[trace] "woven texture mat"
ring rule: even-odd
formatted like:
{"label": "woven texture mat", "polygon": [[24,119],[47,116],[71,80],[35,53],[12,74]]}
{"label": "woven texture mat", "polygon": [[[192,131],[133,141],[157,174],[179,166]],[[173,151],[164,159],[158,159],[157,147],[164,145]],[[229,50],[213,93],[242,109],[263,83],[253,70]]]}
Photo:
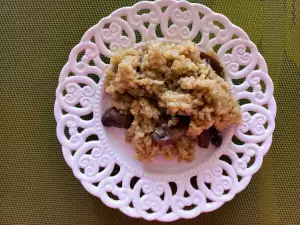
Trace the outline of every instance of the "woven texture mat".
{"label": "woven texture mat", "polygon": [[[58,77],[72,47],[77,44],[86,30],[118,7],[135,4],[133,0],[106,1],[102,0],[76,0],[72,1],[36,0],[0,0],[0,7],[0,60],[0,87],[1,95],[0,144],[1,148],[0,165],[0,224],[78,224],[83,225],[103,224],[162,224],[158,222],[147,222],[140,219],[133,219],[124,215],[118,210],[108,208],[98,199],[87,193],[73,175],[63,158],[60,145],[56,137],[56,125],[53,113],[53,108]],[[243,28],[249,35],[252,41],[256,43],[267,62],[275,87],[275,96],[278,106],[275,132],[272,146],[264,161],[262,168],[253,178],[249,186],[232,200],[216,211],[202,215],[192,220],[181,220],[171,224],[202,224],[209,225],[264,224],[300,224],[300,182],[299,178],[300,170],[300,133],[298,127],[300,123],[299,95],[300,79],[300,0],[197,0],[216,11],[227,15],[233,23]]]}

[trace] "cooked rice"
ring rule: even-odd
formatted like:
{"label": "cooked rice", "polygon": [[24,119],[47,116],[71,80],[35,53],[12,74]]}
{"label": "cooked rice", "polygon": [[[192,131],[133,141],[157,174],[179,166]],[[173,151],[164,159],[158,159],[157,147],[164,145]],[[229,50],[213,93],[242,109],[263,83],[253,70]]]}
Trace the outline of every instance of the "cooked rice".
{"label": "cooked rice", "polygon": [[[236,100],[232,97],[230,86],[224,79],[217,75],[208,63],[200,58],[200,53],[194,43],[189,41],[183,42],[182,44],[164,43],[156,41],[150,43],[145,47],[138,49],[128,49],[118,53],[111,57],[111,64],[108,70],[105,85],[106,92],[112,96],[112,106],[116,108],[123,114],[133,113],[134,120],[127,132],[126,136],[126,140],[131,143],[136,151],[138,160],[149,161],[159,155],[164,155],[166,159],[172,159],[176,157],[180,160],[189,162],[194,159],[195,151],[195,141],[198,135],[204,130],[214,125],[218,130],[222,130],[232,125],[240,123],[241,119],[241,115],[240,108]],[[190,116],[190,122],[187,134],[183,136],[173,144],[168,146],[162,147],[152,141],[151,136],[156,127],[164,123],[168,124],[169,127],[177,124],[178,120],[177,115]]]}

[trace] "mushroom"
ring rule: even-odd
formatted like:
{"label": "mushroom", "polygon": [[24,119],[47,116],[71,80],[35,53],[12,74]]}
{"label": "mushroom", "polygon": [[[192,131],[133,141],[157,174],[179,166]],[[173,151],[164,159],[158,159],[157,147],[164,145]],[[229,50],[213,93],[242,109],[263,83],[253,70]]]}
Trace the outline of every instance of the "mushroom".
{"label": "mushroom", "polygon": [[177,126],[173,127],[168,127],[167,125],[163,125],[157,128],[156,128],[152,134],[152,139],[154,142],[160,146],[165,146],[173,144],[176,141],[187,132],[187,127],[184,123],[180,123],[179,121],[179,124]]}
{"label": "mushroom", "polygon": [[125,115],[120,114],[116,108],[112,107],[105,111],[102,117],[102,124],[107,127],[113,127],[124,128],[128,129],[130,126],[133,120],[133,116],[131,114]]}
{"label": "mushroom", "polygon": [[201,134],[199,135],[197,139],[198,141],[198,146],[202,148],[208,148],[210,142],[216,147],[220,147],[222,143],[223,139],[222,136],[218,130],[213,126],[207,130],[203,130]]}
{"label": "mushroom", "polygon": [[211,130],[211,143],[216,147],[220,147],[222,144],[223,139],[222,136],[218,130],[214,127],[212,127]]}
{"label": "mushroom", "polygon": [[166,146],[172,144],[173,141],[170,134],[170,131],[166,125],[163,125],[155,129],[151,136],[153,141],[160,146]]}
{"label": "mushroom", "polygon": [[200,54],[200,58],[205,60],[212,68],[216,73],[218,75],[222,77],[224,77],[224,73],[223,68],[218,60],[212,56],[208,55],[207,53],[201,52]]}
{"label": "mushroom", "polygon": [[209,144],[211,140],[211,131],[209,130],[203,130],[201,134],[197,137],[198,145],[199,147],[204,148],[208,148]]}

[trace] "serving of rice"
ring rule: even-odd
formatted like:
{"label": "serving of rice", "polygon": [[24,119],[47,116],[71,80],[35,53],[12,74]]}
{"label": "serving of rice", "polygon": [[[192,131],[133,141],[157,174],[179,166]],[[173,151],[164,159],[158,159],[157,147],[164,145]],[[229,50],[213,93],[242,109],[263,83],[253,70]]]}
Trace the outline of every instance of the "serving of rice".
{"label": "serving of rice", "polygon": [[[106,70],[105,91],[111,96],[112,104],[121,114],[132,114],[134,119],[126,133],[126,140],[132,144],[136,152],[137,158],[142,161],[149,161],[158,155],[162,155],[167,159],[171,159],[175,158],[189,162],[193,160],[195,156],[195,144],[198,136],[205,130],[213,126],[219,131],[241,122],[241,111],[237,102],[231,94],[231,88],[228,82],[226,81],[213,70],[209,63],[200,57],[200,52],[193,42],[187,41],[180,44],[170,43],[165,43],[158,41],[154,41],[138,49],[127,49],[119,52],[112,56],[110,62],[110,67]],[[179,122],[180,116],[189,117],[188,131],[172,144],[165,146],[161,146],[153,141],[151,135],[157,126],[164,124],[169,127],[175,126]]]}

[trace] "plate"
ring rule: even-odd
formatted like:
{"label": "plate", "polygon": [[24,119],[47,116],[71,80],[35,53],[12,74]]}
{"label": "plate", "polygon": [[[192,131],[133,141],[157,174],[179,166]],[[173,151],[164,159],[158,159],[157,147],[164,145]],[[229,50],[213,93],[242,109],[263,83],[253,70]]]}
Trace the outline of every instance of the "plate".
{"label": "plate", "polygon": [[[62,146],[63,156],[76,177],[88,192],[100,198],[107,206],[119,209],[128,216],[149,220],[172,221],[182,218],[193,218],[202,213],[213,211],[231,199],[248,185],[254,173],[258,171],[262,164],[264,156],[270,147],[275,126],[276,105],[273,95],[273,84],[268,74],[266,62],[246,33],[240,28],[232,24],[228,18],[221,14],[215,13],[204,5],[191,3],[184,1],[163,0],[152,2],[140,2],[131,7],[120,8],[91,28],[85,33],[79,44],[72,49],[67,62],[61,72],[56,92],[55,113],[57,124],[57,137]],[[156,39],[163,41],[179,42],[186,40],[193,40],[201,51],[206,51],[211,48],[215,50],[218,58],[222,61],[228,74],[228,79],[232,87],[232,92],[241,105],[243,123],[237,127],[232,127],[224,132],[224,142],[220,148],[200,149],[196,151],[196,159],[191,163],[168,161],[158,158],[149,164],[144,164],[134,158],[134,149],[124,141],[124,130],[103,127],[101,117],[105,109],[110,108],[110,101],[103,89],[106,68],[112,55],[120,49],[139,46]]]}

